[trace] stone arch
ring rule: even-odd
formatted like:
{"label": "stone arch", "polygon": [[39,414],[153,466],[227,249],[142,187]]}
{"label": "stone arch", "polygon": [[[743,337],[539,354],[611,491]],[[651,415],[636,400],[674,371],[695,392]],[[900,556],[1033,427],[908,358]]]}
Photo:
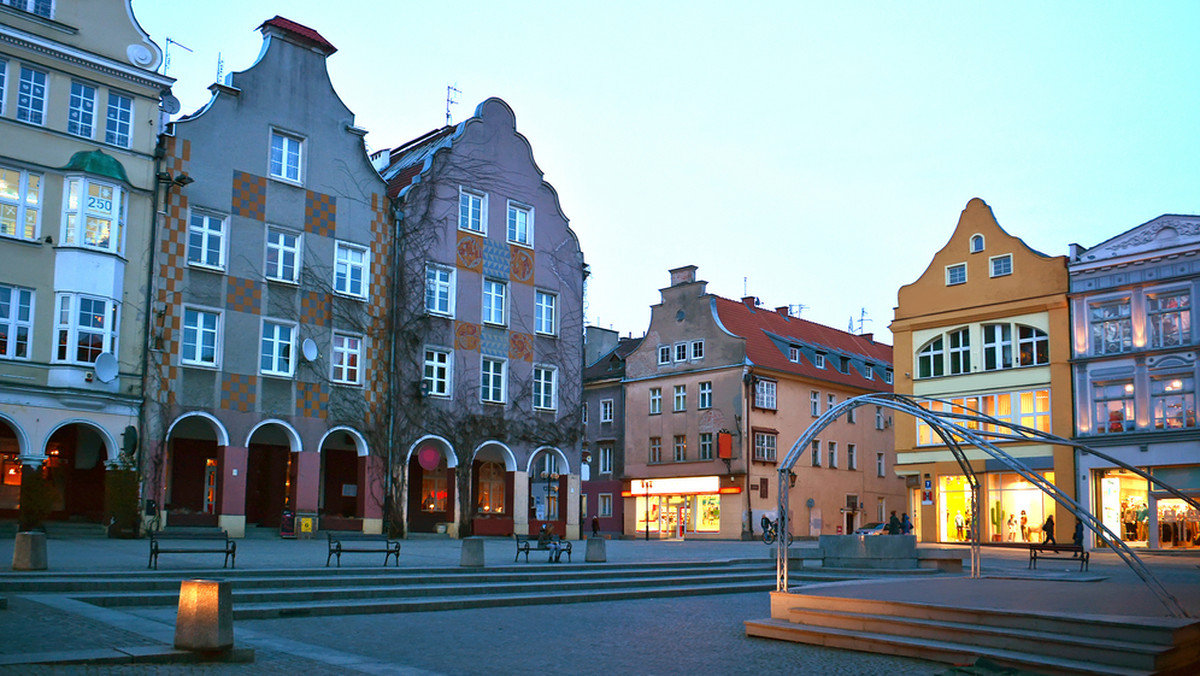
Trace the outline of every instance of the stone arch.
{"label": "stone arch", "polygon": [[543,451],[555,455],[558,459],[560,464],[559,469],[559,474],[564,475],[571,473],[570,464],[566,456],[561,450],[556,447],[550,446],[542,446],[537,448],[530,455],[526,468],[527,473],[533,474],[533,465],[534,461]]}
{"label": "stone arch", "polygon": [[321,452],[327,439],[336,432],[343,432],[349,435],[354,441],[356,452],[359,457],[364,457],[369,455],[369,447],[366,440],[360,432],[355,429],[348,426],[337,426],[328,430],[321,438],[316,448],[317,452]]}
{"label": "stone arch", "polygon": [[218,446],[229,446],[229,434],[227,429],[221,421],[213,415],[204,411],[193,411],[179,415],[168,427],[165,437],[169,440],[177,425],[187,419],[194,418],[200,418],[208,421],[213,425]]}
{"label": "stone arch", "polygon": [[517,470],[515,455],[509,446],[497,440],[488,440],[478,445],[474,450],[472,454],[472,460],[473,462],[480,452],[486,448],[495,448],[499,449],[503,458],[506,472],[513,472]]}
{"label": "stone arch", "polygon": [[405,457],[405,463],[409,462],[415,450],[424,443],[432,440],[442,453],[446,460],[448,468],[454,468],[458,465],[456,454],[453,446],[449,441],[442,437],[437,435],[428,434],[419,438],[414,442],[410,446]]}
{"label": "stone arch", "polygon": [[290,451],[295,454],[303,451],[303,444],[300,436],[296,429],[290,424],[280,419],[267,419],[259,422],[248,432],[244,443],[244,447],[248,448],[256,432],[265,427],[271,425],[278,425],[282,427],[287,438],[288,438]]}
{"label": "stone arch", "polygon": [[32,450],[27,432],[22,427],[14,418],[0,411],[0,422],[4,423],[11,429],[16,440],[19,455],[24,456],[30,454]]}
{"label": "stone arch", "polygon": [[72,418],[60,422],[50,429],[40,445],[41,454],[45,455],[46,448],[54,434],[65,427],[77,424],[87,428],[94,432],[100,437],[106,448],[108,462],[117,461],[119,454],[119,446],[107,429],[90,420],[79,418]]}

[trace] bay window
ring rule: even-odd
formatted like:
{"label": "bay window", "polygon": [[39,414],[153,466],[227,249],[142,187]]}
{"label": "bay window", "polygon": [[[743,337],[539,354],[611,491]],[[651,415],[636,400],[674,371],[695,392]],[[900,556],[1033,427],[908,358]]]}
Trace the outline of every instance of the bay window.
{"label": "bay window", "polygon": [[56,333],[57,337],[54,361],[81,364],[93,364],[101,353],[110,352],[115,355],[117,351],[117,335],[119,304],[112,300],[79,294],[63,293],[57,294]]}
{"label": "bay window", "polygon": [[82,177],[72,177],[66,181],[66,206],[64,213],[62,244],[70,246],[80,246],[118,254],[122,253],[125,216],[125,191],[118,186]]}

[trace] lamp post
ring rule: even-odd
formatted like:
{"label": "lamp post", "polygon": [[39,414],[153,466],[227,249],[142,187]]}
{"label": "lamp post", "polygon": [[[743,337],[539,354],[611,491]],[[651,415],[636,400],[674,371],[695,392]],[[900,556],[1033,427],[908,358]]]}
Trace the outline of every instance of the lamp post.
{"label": "lamp post", "polygon": [[555,472],[542,471],[540,476],[545,479],[547,484],[546,499],[546,520],[548,521],[552,520],[550,510],[550,499],[552,492],[556,490],[557,487],[552,485],[552,483],[557,481],[560,475]]}
{"label": "lamp post", "polygon": [[645,541],[648,542],[650,525],[649,520],[649,502],[651,483],[649,479],[643,481],[644,488],[645,518]]}

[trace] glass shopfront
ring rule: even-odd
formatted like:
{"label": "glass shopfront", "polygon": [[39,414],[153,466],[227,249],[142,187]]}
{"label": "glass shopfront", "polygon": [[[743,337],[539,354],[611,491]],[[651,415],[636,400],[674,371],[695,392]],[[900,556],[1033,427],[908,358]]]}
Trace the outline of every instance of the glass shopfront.
{"label": "glass shopfront", "polygon": [[[1108,469],[1094,471],[1094,489],[1096,497],[1096,509],[1106,527],[1121,538],[1127,545],[1167,549],[1200,548],[1200,512],[1186,502],[1165,491],[1158,490],[1142,477],[1123,469]],[[1145,470],[1193,499],[1200,498],[1200,466],[1150,467]]]}
{"label": "glass shopfront", "polygon": [[1140,476],[1123,469],[1114,469],[1097,472],[1098,483],[1096,493],[1098,497],[1097,511],[1104,526],[1117,535],[1127,544],[1144,546],[1148,544],[1149,530],[1149,505],[1148,482]]}
{"label": "glass shopfront", "polygon": [[[1016,472],[991,472],[976,475],[984,488],[979,504],[980,516],[972,511],[970,486],[965,475],[943,475],[938,477],[939,540],[943,542],[970,542],[972,522],[981,517],[980,532],[982,542],[1040,542],[1042,526],[1047,515],[1053,513],[1054,500]],[[1054,471],[1037,472],[1048,482],[1054,483]],[[1059,528],[1056,533],[1057,539],[1062,542],[1063,529]]]}
{"label": "glass shopfront", "polygon": [[972,518],[970,485],[965,476],[940,476],[938,482],[940,512],[939,525],[939,540],[945,542],[964,542],[970,540],[970,526]]}
{"label": "glass shopfront", "polygon": [[662,538],[675,538],[691,533],[716,535],[720,532],[721,499],[718,476],[639,480],[634,480],[626,497],[635,497],[635,516],[636,532],[645,535],[647,528],[651,536]]}

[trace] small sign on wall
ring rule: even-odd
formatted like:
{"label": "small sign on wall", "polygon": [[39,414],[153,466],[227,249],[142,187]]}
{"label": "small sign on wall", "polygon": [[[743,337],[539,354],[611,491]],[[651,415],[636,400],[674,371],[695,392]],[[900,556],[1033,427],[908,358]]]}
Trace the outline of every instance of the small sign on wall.
{"label": "small sign on wall", "polygon": [[341,493],[341,497],[357,497],[357,484],[342,484]]}

